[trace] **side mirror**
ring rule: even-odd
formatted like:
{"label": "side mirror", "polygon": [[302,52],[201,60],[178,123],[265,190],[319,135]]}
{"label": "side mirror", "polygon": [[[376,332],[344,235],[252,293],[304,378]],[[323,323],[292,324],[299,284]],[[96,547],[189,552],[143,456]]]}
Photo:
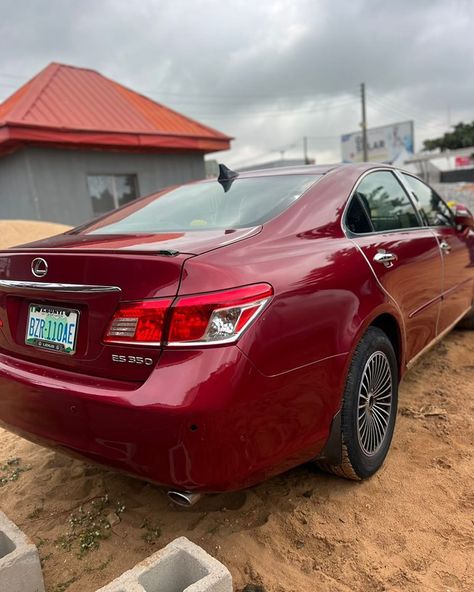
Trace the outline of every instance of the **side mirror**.
{"label": "side mirror", "polygon": [[453,208],[454,219],[456,226],[459,230],[463,230],[467,228],[474,230],[474,219],[473,215],[469,209],[465,206],[461,204],[456,204]]}

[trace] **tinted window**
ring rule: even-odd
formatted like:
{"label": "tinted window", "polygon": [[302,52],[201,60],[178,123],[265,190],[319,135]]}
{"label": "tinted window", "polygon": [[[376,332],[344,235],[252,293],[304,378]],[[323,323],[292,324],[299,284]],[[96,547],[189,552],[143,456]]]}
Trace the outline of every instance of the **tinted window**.
{"label": "tinted window", "polygon": [[437,193],[421,181],[409,175],[402,174],[404,179],[410,188],[414,197],[418,202],[422,216],[426,224],[432,226],[448,226],[453,224],[453,220],[452,215],[448,207]]}
{"label": "tinted window", "polygon": [[299,198],[319,177],[315,175],[276,176],[236,179],[226,191],[216,180],[183,186],[136,202],[84,228],[82,232],[98,234],[146,233],[194,230],[243,228],[259,225],[282,212]]}
{"label": "tinted window", "polygon": [[348,209],[346,217],[346,224],[349,230],[352,232],[360,234],[371,232],[373,230],[366,211],[357,195],[352,198],[351,204]]}
{"label": "tinted window", "polygon": [[416,211],[400,183],[390,171],[377,171],[366,176],[357,187],[356,194],[369,216],[375,231],[384,231],[416,227],[421,226]]}

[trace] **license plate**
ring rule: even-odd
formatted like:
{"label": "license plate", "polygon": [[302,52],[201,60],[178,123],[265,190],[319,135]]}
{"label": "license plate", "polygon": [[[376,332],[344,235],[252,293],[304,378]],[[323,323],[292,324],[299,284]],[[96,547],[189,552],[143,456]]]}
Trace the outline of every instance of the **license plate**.
{"label": "license plate", "polygon": [[30,304],[28,314],[25,342],[28,345],[51,351],[64,353],[72,355],[76,350],[76,345],[77,331],[79,316],[79,311],[71,309],[55,307],[44,305]]}

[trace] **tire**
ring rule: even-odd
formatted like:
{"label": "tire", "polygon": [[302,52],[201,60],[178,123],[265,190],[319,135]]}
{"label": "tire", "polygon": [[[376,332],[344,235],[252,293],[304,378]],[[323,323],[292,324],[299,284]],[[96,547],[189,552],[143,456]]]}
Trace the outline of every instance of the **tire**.
{"label": "tire", "polygon": [[474,306],[469,313],[459,322],[458,327],[464,329],[470,330],[474,330]]}
{"label": "tire", "polygon": [[[383,463],[390,447],[396,421],[398,398],[398,370],[397,359],[393,346],[384,332],[376,327],[369,327],[357,346],[353,356],[347,378],[342,402],[341,417],[342,462],[337,466],[321,462],[316,463],[324,470],[352,480],[361,480],[369,477],[376,473]],[[371,386],[371,374],[374,382]]]}

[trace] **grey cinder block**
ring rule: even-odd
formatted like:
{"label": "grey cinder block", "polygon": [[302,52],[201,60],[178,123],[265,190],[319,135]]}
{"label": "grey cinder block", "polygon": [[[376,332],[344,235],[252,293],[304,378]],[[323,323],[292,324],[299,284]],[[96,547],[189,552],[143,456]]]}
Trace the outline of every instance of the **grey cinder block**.
{"label": "grey cinder block", "polygon": [[97,592],[232,592],[232,576],[226,567],[208,554],[200,547],[184,537],[180,537],[146,559]]}
{"label": "grey cinder block", "polygon": [[0,591],[11,592],[44,592],[44,585],[39,556],[36,547],[16,525],[8,519],[4,513],[0,511]]}

